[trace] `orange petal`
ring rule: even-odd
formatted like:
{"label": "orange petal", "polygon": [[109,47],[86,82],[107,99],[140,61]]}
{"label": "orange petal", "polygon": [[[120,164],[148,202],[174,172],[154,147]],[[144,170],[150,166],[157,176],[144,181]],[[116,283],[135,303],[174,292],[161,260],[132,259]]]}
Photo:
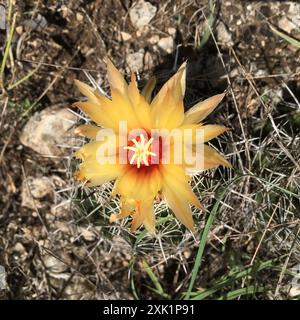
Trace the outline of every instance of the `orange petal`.
{"label": "orange petal", "polygon": [[155,234],[155,215],[153,205],[153,201],[152,201],[147,204],[143,204],[143,210],[145,210],[144,218],[143,223],[148,231],[152,234]]}
{"label": "orange petal", "polygon": [[121,210],[119,214],[112,214],[110,217],[110,223],[114,222],[120,219],[123,219],[134,213],[135,208],[136,204],[134,200],[132,199],[121,198]]}
{"label": "orange petal", "polygon": [[136,231],[139,226],[143,223],[144,219],[145,212],[141,207],[141,201],[138,201],[136,206],[135,213],[133,215],[133,219],[131,225],[131,232],[132,232]]}
{"label": "orange petal", "polygon": [[119,193],[124,197],[134,199],[137,201],[145,201],[153,199],[161,187],[161,177],[158,169],[154,167],[150,169],[150,171],[148,167],[142,167],[138,169],[134,166],[129,166],[129,168],[126,172],[121,178],[115,190]]}
{"label": "orange petal", "polygon": [[215,95],[203,101],[198,103],[186,112],[185,115],[184,124],[187,124],[198,123],[204,119],[214,110],[224,97],[226,93],[222,93],[222,94]]}

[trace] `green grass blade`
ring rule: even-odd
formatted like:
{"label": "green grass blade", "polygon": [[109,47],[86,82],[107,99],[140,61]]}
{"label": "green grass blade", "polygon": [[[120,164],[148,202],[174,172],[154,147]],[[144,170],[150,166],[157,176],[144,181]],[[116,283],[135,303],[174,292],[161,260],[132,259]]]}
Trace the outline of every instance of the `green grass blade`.
{"label": "green grass blade", "polygon": [[248,287],[240,288],[236,290],[229,292],[221,296],[218,300],[232,300],[237,298],[240,296],[253,294],[266,291],[267,290],[263,287],[249,286]]}
{"label": "green grass blade", "polygon": [[273,263],[277,261],[273,259],[274,260],[269,260],[265,262],[260,263],[259,265],[251,266],[242,271],[235,272],[225,279],[222,279],[218,280],[214,286],[198,294],[194,295],[196,293],[192,293],[193,297],[192,296],[191,300],[201,300],[215,293],[221,289],[229,285],[242,278],[258,272],[265,269],[273,267]]}
{"label": "green grass blade", "polygon": [[192,272],[191,280],[189,285],[188,290],[184,298],[189,299],[199,270],[201,265],[201,262],[209,231],[213,222],[218,209],[221,201],[223,198],[229,186],[227,186],[222,192],[219,197],[212,210],[210,214],[204,229],[200,242],[194,266]]}
{"label": "green grass blade", "polygon": [[292,45],[298,48],[300,48],[300,41],[297,40],[282,32],[281,32],[275,28],[271,25],[270,26],[271,30],[283,39]]}
{"label": "green grass blade", "polygon": [[213,26],[215,18],[214,14],[215,10],[215,4],[213,0],[210,0],[209,3],[209,7],[210,11],[209,16],[207,20],[208,25],[206,29],[203,31],[201,41],[200,39],[199,49],[203,47],[207,42],[209,39],[211,34],[211,30]]}
{"label": "green grass blade", "polygon": [[139,297],[137,293],[136,287],[134,281],[134,277],[131,277],[130,282],[133,295],[136,300],[139,300]]}
{"label": "green grass blade", "polygon": [[165,298],[170,298],[169,295],[164,292],[163,288],[160,283],[158,279],[146,261],[147,260],[143,260],[142,264],[143,268],[146,272],[155,287],[155,289],[151,289],[155,292]]}
{"label": "green grass blade", "polygon": [[24,82],[26,81],[37,72],[40,67],[40,65],[38,65],[38,66],[23,77],[15,82],[15,83],[10,85],[7,90],[11,90],[20,85]]}
{"label": "green grass blade", "polygon": [[[229,182],[226,188],[221,192],[219,197],[212,210],[205,226],[200,242],[195,262],[191,274],[192,274],[188,289],[185,295],[184,294],[184,299],[189,299],[191,295],[197,275],[201,265],[201,262],[206,243],[207,237],[210,229],[213,222],[221,201],[223,198],[230,185],[242,178],[248,176],[255,178],[259,178],[257,176],[250,174],[244,174],[237,177]],[[298,197],[298,195],[285,189],[278,186],[272,184],[265,180],[260,178],[260,180],[265,182],[281,191],[290,195]]]}

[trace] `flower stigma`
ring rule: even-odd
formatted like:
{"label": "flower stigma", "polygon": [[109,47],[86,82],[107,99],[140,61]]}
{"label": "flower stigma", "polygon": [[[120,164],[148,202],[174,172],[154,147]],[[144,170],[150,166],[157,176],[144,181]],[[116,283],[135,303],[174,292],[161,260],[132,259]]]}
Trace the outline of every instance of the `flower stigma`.
{"label": "flower stigma", "polygon": [[149,165],[149,157],[153,156],[157,156],[157,154],[151,151],[150,147],[154,139],[152,138],[151,138],[147,141],[146,141],[144,136],[145,135],[141,134],[140,135],[137,139],[132,139],[131,142],[132,145],[123,147],[124,149],[132,151],[133,153],[129,162],[131,165],[135,163],[138,169],[142,165],[150,166]]}

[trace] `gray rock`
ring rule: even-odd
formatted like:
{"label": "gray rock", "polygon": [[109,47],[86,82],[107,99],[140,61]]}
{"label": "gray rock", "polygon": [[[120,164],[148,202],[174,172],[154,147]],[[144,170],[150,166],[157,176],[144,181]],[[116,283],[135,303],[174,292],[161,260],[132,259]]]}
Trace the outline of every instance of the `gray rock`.
{"label": "gray rock", "polygon": [[[277,1],[279,2],[274,2],[271,6],[274,12],[278,11],[283,13],[281,17],[278,21],[278,27],[284,31],[289,34],[294,30],[300,28],[300,3],[297,3],[297,1],[289,1],[281,2]],[[285,6],[285,10],[280,9],[280,5],[284,5]]]}
{"label": "gray rock", "polygon": [[220,43],[223,44],[230,46],[234,45],[233,44],[231,33],[227,30],[227,28],[223,22],[219,22],[219,23],[216,29],[217,34],[217,38]]}
{"label": "gray rock", "polygon": [[6,9],[4,5],[0,4],[0,28],[1,30],[5,30],[6,28]]}
{"label": "gray rock", "polygon": [[295,27],[293,23],[285,16],[283,17],[278,21],[278,25],[280,29],[284,30],[285,32],[290,33],[294,28]]}
{"label": "gray rock", "polygon": [[59,145],[75,145],[75,140],[70,138],[73,136],[67,132],[73,127],[77,117],[66,108],[58,109],[55,107],[45,109],[41,112],[35,113],[26,124],[21,134],[20,139],[21,143],[40,154],[50,156],[61,156],[65,152],[65,148]]}
{"label": "gray rock", "polygon": [[154,35],[148,39],[148,42],[153,45],[158,43],[159,39],[159,36],[158,35]]}
{"label": "gray rock", "polygon": [[34,30],[38,31],[42,31],[46,28],[48,23],[47,22],[46,18],[39,13],[33,18],[25,21],[25,26],[26,26],[31,29]]}
{"label": "gray rock", "polygon": [[161,49],[170,54],[173,51],[174,47],[174,41],[172,36],[167,37],[162,38],[158,41],[158,45]]}
{"label": "gray rock", "polygon": [[137,52],[128,54],[126,57],[126,62],[130,71],[135,72],[141,71],[143,69],[144,63],[144,50],[142,49]]}
{"label": "gray rock", "polygon": [[65,202],[60,203],[56,205],[52,205],[50,211],[50,213],[54,216],[58,218],[65,218],[69,217],[70,213],[70,207],[71,207],[69,202],[65,201]]}
{"label": "gray rock", "polygon": [[149,24],[156,14],[157,8],[150,3],[143,0],[139,0],[130,8],[129,13],[130,19],[133,25],[137,28],[141,28]]}
{"label": "gray rock", "polygon": [[124,42],[128,41],[132,38],[131,34],[130,34],[126,32],[122,32],[120,33],[122,41],[124,41]]}
{"label": "gray rock", "polygon": [[300,3],[298,1],[292,2],[291,0],[290,5],[287,16],[289,17],[294,25],[294,29],[299,28],[300,28]]}
{"label": "gray rock", "polygon": [[77,275],[75,275],[70,282],[69,282],[64,291],[64,298],[70,300],[91,299],[92,299],[92,295],[93,293],[92,288],[88,281],[81,276]]}
{"label": "gray rock", "polygon": [[38,178],[30,177],[28,177],[23,181],[21,195],[22,200],[22,204],[21,205],[30,209],[33,209],[42,207],[42,202],[38,200],[41,199],[47,195],[53,193],[53,187],[51,182],[48,178],[44,177]]}
{"label": "gray rock", "polygon": [[95,233],[92,231],[86,228],[80,227],[79,226],[78,230],[81,236],[87,241],[94,241],[96,237]]}
{"label": "gray rock", "polygon": [[60,258],[57,258],[53,255],[46,253],[43,257],[43,262],[47,270],[50,274],[56,274],[65,272],[69,267],[70,262],[70,258],[66,253],[62,252],[60,252],[58,256]]}

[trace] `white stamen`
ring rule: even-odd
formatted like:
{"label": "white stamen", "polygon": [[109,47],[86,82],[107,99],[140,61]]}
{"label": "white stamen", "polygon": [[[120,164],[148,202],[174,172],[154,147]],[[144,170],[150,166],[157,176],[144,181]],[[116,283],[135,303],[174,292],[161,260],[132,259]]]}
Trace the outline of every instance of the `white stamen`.
{"label": "white stamen", "polygon": [[141,164],[143,164],[147,166],[149,166],[148,156],[156,156],[156,153],[149,151],[149,148],[154,139],[152,138],[148,140],[146,144],[145,143],[145,138],[143,134],[140,134],[140,139],[139,143],[136,139],[131,139],[134,144],[134,146],[127,146],[123,148],[134,152],[130,160],[130,164],[133,164],[136,159],[136,162],[137,168],[140,168]]}

